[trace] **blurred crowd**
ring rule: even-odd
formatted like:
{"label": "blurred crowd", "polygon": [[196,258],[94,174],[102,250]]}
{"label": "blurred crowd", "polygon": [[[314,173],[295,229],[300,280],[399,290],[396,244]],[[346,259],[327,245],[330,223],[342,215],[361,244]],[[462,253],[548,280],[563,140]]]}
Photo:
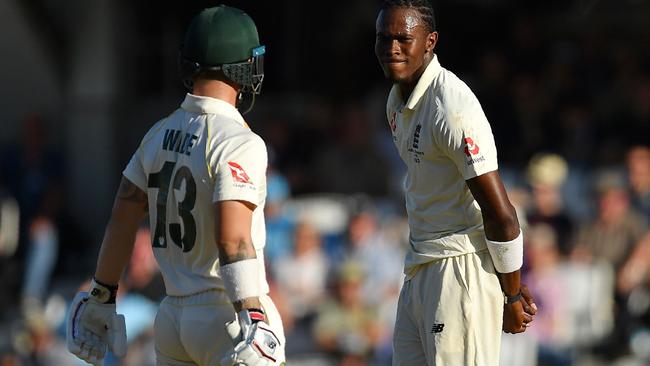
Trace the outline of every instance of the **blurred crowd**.
{"label": "blurred crowd", "polygon": [[[529,286],[540,310],[531,328],[523,335],[503,336],[502,365],[578,366],[634,366],[650,364],[650,79],[647,49],[648,32],[618,39],[603,28],[589,27],[576,31],[569,23],[544,28],[544,17],[519,16],[501,24],[489,23],[504,31],[469,48],[463,34],[442,35],[439,54],[441,65],[457,73],[476,93],[492,125],[499,151],[500,171],[522,224],[525,241],[524,282]],[[287,335],[287,352],[290,365],[390,365],[392,328],[402,279],[402,262],[409,240],[401,186],[406,172],[393,145],[383,109],[389,85],[354,83],[347,95],[363,87],[365,92],[348,100],[263,94],[249,118],[252,126],[267,142],[269,153],[266,260],[272,296],[280,310]],[[99,236],[78,225],[65,205],[70,194],[64,146],[48,140],[49,116],[34,114],[24,118],[21,138],[0,148],[0,366],[75,366],[81,364],[65,350],[65,317],[68,302],[91,276],[99,244],[91,239]],[[126,314],[130,353],[125,360],[107,359],[106,366],[154,365],[151,326],[165,289],[150,248],[149,228],[144,223],[137,236],[133,257],[120,286],[117,311]],[[348,39],[370,49],[360,30]],[[312,76],[317,80],[343,77],[323,72]],[[364,19],[373,30],[374,10]],[[452,21],[443,17],[441,24],[452,29]],[[342,89],[336,81],[326,87]]]}

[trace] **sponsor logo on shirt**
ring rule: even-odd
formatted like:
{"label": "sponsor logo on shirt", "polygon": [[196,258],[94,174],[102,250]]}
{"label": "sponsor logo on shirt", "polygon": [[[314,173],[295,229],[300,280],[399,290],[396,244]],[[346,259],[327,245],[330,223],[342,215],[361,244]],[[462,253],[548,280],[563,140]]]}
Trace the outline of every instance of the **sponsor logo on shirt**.
{"label": "sponsor logo on shirt", "polygon": [[485,156],[477,156],[479,153],[479,146],[475,143],[471,137],[464,138],[465,144],[464,151],[468,158],[467,164],[468,166],[477,163],[485,161]]}
{"label": "sponsor logo on shirt", "polygon": [[477,155],[479,152],[479,148],[477,144],[475,144],[475,143],[471,137],[466,137],[464,140],[466,144],[465,148],[464,149],[465,153],[468,157],[472,157],[472,155]]}
{"label": "sponsor logo on shirt", "polygon": [[228,165],[230,169],[234,182],[249,184],[253,184],[243,168],[238,164],[234,162],[228,162]]}

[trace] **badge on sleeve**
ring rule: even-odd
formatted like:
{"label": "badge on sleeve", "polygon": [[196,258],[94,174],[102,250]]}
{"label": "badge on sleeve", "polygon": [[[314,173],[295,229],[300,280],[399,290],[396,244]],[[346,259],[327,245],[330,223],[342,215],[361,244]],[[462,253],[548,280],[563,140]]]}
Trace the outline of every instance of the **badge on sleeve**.
{"label": "badge on sleeve", "polygon": [[467,157],[467,164],[468,166],[485,161],[485,157],[483,155],[479,155],[479,146],[474,141],[471,137],[467,137],[464,139],[465,143],[464,151]]}
{"label": "badge on sleeve", "polygon": [[240,183],[253,184],[244,169],[238,164],[234,162],[228,162],[229,167],[234,181]]}

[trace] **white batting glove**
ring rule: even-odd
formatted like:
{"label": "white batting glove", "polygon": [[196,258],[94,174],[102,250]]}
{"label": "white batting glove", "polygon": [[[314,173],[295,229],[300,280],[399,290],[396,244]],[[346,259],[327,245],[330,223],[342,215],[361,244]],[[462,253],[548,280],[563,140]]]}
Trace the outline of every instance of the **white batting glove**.
{"label": "white batting glove", "polygon": [[124,316],[116,313],[115,296],[116,288],[112,289],[102,285],[93,280],[91,284],[90,292],[79,292],[75,297],[71,305],[67,323],[66,340],[68,350],[81,359],[96,366],[102,366],[107,347],[118,357],[123,357],[126,353],[126,333]]}
{"label": "white batting glove", "polygon": [[226,331],[233,341],[235,346],[233,352],[221,360],[221,366],[269,366],[284,365],[285,361],[284,350],[278,338],[274,333],[270,326],[264,320],[264,314],[261,310],[253,309],[244,309],[237,315],[235,320],[226,323]]}

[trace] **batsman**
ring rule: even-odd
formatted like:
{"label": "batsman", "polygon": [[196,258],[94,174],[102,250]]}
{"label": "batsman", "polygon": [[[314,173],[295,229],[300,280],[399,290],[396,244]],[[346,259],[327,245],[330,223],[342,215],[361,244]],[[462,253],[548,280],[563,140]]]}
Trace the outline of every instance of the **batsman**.
{"label": "batsman", "polygon": [[124,171],[103,240],[94,276],[88,291],[78,293],[73,301],[67,323],[67,344],[69,351],[93,365],[102,365],[108,348],[118,357],[126,353],[126,336],[123,316],[116,313],[116,300],[119,280],[131,255],[136,231],[141,220],[148,214],[153,251],[163,275],[167,295],[161,303],[154,326],[156,360],[158,366],[284,365],[285,338],[280,317],[268,294],[263,253],[265,238],[263,210],[266,196],[267,151],[264,141],[250,129],[239,110],[244,105],[250,110],[263,82],[263,60],[265,49],[260,43],[256,26],[247,13],[232,7],[219,6],[203,10],[193,18],[186,32],[179,56],[179,67],[183,82],[190,90],[179,108],[153,126],[146,134]]}

